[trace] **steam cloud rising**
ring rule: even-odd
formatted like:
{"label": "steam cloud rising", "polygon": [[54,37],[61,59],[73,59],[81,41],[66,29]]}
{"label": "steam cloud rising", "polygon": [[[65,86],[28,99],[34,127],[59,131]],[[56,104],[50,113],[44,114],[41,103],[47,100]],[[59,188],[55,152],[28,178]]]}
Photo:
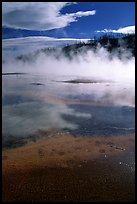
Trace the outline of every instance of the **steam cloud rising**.
{"label": "steam cloud rising", "polygon": [[114,53],[113,57],[111,60],[109,56],[110,55],[106,50],[105,48],[98,48],[98,50],[95,54],[92,50],[85,52],[84,51],[79,55],[74,57],[71,61],[65,57],[64,56],[60,51],[61,50],[57,51],[59,56],[60,56],[58,60],[54,55],[48,56],[42,53],[37,56],[37,58],[34,57],[34,60],[30,62],[25,62],[14,60],[10,60],[3,64],[3,72],[18,72],[43,74],[48,75],[51,77],[62,76],[64,75],[73,77],[77,76],[78,77],[83,77],[96,78],[98,79],[114,81],[124,83],[124,84],[131,83],[134,85],[135,81],[135,58],[133,57],[127,58],[128,54],[130,57],[130,54],[127,50],[126,55],[127,56],[123,56],[120,60],[117,55],[117,53]]}
{"label": "steam cloud rising", "polygon": [[[72,56],[72,61],[68,58],[58,49],[56,54],[46,55],[45,53],[39,52],[37,56],[28,61],[18,60],[15,58],[9,58],[4,55],[4,60],[2,69],[3,73],[28,73],[28,75],[16,76],[3,76],[3,132],[5,140],[4,141],[8,140],[8,134],[16,136],[22,136],[40,130],[47,130],[51,128],[67,128],[73,130],[77,129],[79,126],[76,122],[68,121],[62,116],[64,115],[76,117],[85,120],[96,120],[104,126],[104,121],[114,128],[115,126],[114,122],[118,120],[123,126],[118,126],[121,128],[134,129],[133,120],[131,120],[132,116],[129,112],[133,113],[135,90],[135,58],[131,57],[131,53],[127,52],[120,60],[117,53],[112,53],[112,58],[105,48],[99,46],[96,52],[89,50],[88,51],[83,49],[80,55]],[[103,111],[102,116],[102,121],[100,121],[100,111],[97,113],[92,110],[91,112],[85,112],[77,111],[68,105],[76,104],[75,97],[79,105],[79,101],[84,104],[87,99],[88,105],[103,106],[131,106],[127,113],[128,116],[126,121],[125,119],[122,111],[116,114],[114,110],[114,117],[107,118]],[[69,80],[72,79],[85,79],[96,80],[98,83],[88,84],[80,84],[62,83],[59,81]],[[33,82],[45,84],[42,86],[33,86]],[[119,114],[119,119],[114,120],[117,114]],[[125,120],[125,124],[120,122]],[[92,119],[92,113],[94,117]]]}

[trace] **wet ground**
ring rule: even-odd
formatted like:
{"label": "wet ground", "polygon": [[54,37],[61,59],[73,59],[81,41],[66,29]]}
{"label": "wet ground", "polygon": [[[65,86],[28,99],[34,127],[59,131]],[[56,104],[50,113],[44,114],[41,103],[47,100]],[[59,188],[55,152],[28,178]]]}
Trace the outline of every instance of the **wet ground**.
{"label": "wet ground", "polygon": [[58,133],[55,131],[50,131],[47,133],[43,133],[43,139],[18,148],[3,151],[3,166],[2,170],[3,180],[3,201],[13,202],[14,201],[21,201],[28,202],[26,201],[57,202],[70,201],[75,202],[79,201],[92,202],[135,202],[135,162],[134,158],[135,154],[135,139],[133,134],[125,136],[125,135],[106,137],[100,136],[94,137],[90,136],[81,137],[83,136],[76,137],[62,132]]}

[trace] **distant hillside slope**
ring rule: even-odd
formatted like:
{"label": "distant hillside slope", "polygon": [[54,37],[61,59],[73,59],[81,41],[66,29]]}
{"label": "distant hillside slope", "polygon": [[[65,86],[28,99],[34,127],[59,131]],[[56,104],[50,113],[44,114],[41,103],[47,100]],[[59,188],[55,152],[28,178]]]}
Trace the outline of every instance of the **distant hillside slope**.
{"label": "distant hillside slope", "polygon": [[[66,46],[62,49],[63,53],[65,53],[66,56],[71,58],[74,55],[76,55],[82,52],[83,51],[85,52],[89,50],[93,50],[95,52],[101,47],[106,48],[106,50],[110,53],[117,53],[118,57],[120,57],[124,55],[124,54],[128,57],[135,56],[135,34],[131,35],[130,35],[120,38],[113,38],[109,36],[104,36],[100,38],[97,40],[91,40],[87,43],[80,43]],[[126,55],[127,51],[129,55]]]}

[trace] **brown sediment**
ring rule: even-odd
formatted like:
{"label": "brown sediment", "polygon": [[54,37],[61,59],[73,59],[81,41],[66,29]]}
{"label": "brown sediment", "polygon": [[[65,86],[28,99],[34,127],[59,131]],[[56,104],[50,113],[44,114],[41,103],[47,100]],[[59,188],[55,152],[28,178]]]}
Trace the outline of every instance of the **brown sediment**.
{"label": "brown sediment", "polygon": [[134,152],[135,145],[134,138],[134,134],[123,136],[125,135],[106,137],[101,136],[95,137],[76,137],[63,133],[58,134],[53,133],[53,136],[15,149],[5,150],[3,152],[2,168],[3,184],[3,201],[10,201],[8,202],[17,201],[31,201],[55,202],[70,201],[78,202],[76,201],[95,202],[121,202],[134,201],[135,192],[134,191],[134,173],[133,168],[129,165],[120,165],[119,162],[124,160],[130,152]]}

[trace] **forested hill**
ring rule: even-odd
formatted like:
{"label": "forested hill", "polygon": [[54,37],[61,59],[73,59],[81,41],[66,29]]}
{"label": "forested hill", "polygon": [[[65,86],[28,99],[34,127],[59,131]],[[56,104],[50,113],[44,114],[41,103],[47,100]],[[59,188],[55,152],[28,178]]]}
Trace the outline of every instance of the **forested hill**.
{"label": "forested hill", "polygon": [[85,52],[89,50],[93,50],[95,52],[100,48],[102,47],[106,49],[109,53],[117,53],[118,57],[120,57],[127,53],[128,51],[129,56],[135,56],[135,34],[131,34],[133,35],[128,35],[124,37],[115,38],[110,36],[103,36],[96,40],[91,40],[87,43],[81,42],[81,43],[65,46],[62,50],[65,55],[71,58],[74,55],[76,55],[82,52],[83,51]]}

